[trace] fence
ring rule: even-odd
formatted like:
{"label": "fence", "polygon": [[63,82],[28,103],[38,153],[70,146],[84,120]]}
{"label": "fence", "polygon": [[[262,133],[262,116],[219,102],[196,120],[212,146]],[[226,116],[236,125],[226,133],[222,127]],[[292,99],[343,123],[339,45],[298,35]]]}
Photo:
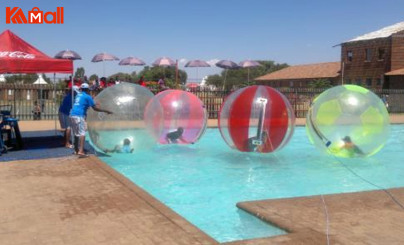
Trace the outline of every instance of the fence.
{"label": "fence", "polygon": [[[277,88],[277,90],[284,94],[291,104],[296,116],[300,118],[305,117],[310,106],[314,98],[318,95],[325,91],[326,89],[295,88],[294,88]],[[218,118],[218,114],[220,111],[221,106],[226,96],[231,93],[228,91],[214,91],[194,90],[196,91],[191,91],[199,97],[204,103],[207,109],[210,119],[214,119]],[[389,106],[389,113],[404,113],[404,90],[385,90],[379,89],[377,90],[371,90],[381,98],[386,98]]]}
{"label": "fence", "polygon": [[64,94],[64,90],[58,89],[55,86],[51,85],[15,84],[0,84],[0,110],[11,110],[11,115],[21,120],[34,120],[34,108],[36,103],[41,110],[40,120],[51,120],[58,117],[58,109]]}
{"label": "fence", "polygon": [[[11,114],[20,120],[34,120],[33,110],[36,102],[41,107],[41,120],[52,120],[58,118],[58,109],[65,93],[63,89],[58,89],[52,85],[34,85],[0,84],[0,110],[11,110]],[[322,93],[326,89],[292,88],[279,88],[278,90],[285,95],[290,102],[294,110],[297,117],[305,117],[310,105],[312,101],[318,94]],[[205,105],[210,119],[217,119],[222,104],[224,100],[230,93],[230,91],[226,91],[214,90],[216,91],[195,89],[190,91],[199,97]],[[373,90],[378,96],[386,98],[389,105],[389,111],[392,113],[404,113],[404,90]]]}

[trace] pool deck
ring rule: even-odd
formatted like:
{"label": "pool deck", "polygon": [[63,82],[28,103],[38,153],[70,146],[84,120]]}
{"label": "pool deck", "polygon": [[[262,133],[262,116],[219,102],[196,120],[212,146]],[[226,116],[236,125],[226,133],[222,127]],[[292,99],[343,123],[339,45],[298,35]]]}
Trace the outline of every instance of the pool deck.
{"label": "pool deck", "polygon": [[[326,206],[329,220],[328,233],[331,244],[404,244],[404,209],[397,204],[386,192],[379,190],[374,191],[329,195],[323,196]],[[288,231],[290,234],[272,239],[261,239],[239,242],[228,243],[229,245],[268,244],[277,240],[282,244],[327,244],[326,227],[327,228],[325,207],[321,196],[265,200],[261,201],[243,202],[237,204],[238,207],[256,216]],[[404,204],[404,188],[397,188],[387,190],[402,204]],[[300,243],[294,243],[291,239],[297,239]]]}
{"label": "pool deck", "polygon": [[[0,245],[49,244],[106,244],[219,244],[210,237],[94,156],[82,159],[72,156],[21,161],[0,162]],[[404,212],[384,191],[372,191],[355,193],[331,195],[325,195],[324,199],[328,210],[330,240],[332,244],[404,244]],[[290,232],[289,234],[275,237],[224,243],[228,245],[273,244],[327,244],[326,227],[326,217],[322,200],[320,196],[244,202],[236,204],[241,208]],[[21,121],[20,125],[23,135],[32,132],[55,133],[53,121]],[[389,190],[400,203],[404,203],[404,187]],[[404,123],[404,115],[391,115],[391,123]],[[209,122],[210,127],[218,126],[215,119]],[[296,125],[304,125],[304,119],[298,119]]]}
{"label": "pool deck", "polygon": [[77,244],[93,245],[154,244],[217,244],[214,240],[192,225],[180,216],[93,156],[88,158],[80,159],[74,156],[69,157],[45,159],[40,161],[36,160],[5,162],[0,164],[0,244],[5,245],[33,244],[43,245],[50,244],[54,245]]}

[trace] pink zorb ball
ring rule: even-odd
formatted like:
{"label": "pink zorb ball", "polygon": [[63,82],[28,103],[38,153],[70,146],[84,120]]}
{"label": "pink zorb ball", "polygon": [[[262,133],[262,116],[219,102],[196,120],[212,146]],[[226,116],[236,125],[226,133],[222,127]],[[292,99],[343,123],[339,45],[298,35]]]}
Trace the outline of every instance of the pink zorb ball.
{"label": "pink zorb ball", "polygon": [[222,136],[225,141],[231,148],[244,152],[253,152],[266,153],[273,152],[280,149],[288,143],[294,131],[295,116],[292,108],[286,97],[276,90],[267,86],[250,86],[238,90],[229,95],[223,103],[219,116],[219,128]]}
{"label": "pink zorb ball", "polygon": [[[192,144],[199,140],[206,128],[207,124],[207,114],[204,106],[201,100],[192,93],[180,90],[166,90],[155,95],[145,108],[145,120],[147,128],[160,144]],[[162,109],[162,114],[158,113]]]}

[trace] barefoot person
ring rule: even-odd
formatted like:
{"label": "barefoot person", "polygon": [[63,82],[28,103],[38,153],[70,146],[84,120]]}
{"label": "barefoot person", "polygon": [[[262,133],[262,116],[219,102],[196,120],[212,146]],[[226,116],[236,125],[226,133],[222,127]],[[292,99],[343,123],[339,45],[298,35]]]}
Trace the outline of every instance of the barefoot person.
{"label": "barefoot person", "polygon": [[87,127],[85,119],[86,119],[87,111],[91,106],[95,111],[104,112],[108,114],[112,114],[112,112],[108,110],[98,107],[92,98],[89,94],[89,86],[86,82],[81,85],[81,92],[75,98],[73,107],[70,114],[71,124],[72,129],[73,133],[77,140],[75,140],[75,153],[81,157],[85,157],[84,149],[85,135]]}

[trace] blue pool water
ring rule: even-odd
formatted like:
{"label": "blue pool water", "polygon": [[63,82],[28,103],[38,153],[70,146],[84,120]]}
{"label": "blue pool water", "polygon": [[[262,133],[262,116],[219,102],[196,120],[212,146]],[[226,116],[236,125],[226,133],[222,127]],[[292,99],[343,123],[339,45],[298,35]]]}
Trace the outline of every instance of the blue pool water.
{"label": "blue pool water", "polygon": [[271,226],[235,207],[237,202],[245,201],[349,192],[378,189],[347,170],[347,167],[362,177],[383,188],[400,187],[404,186],[404,126],[392,126],[392,135],[386,146],[377,154],[367,159],[338,159],[319,152],[308,140],[304,127],[297,127],[295,133],[287,146],[275,154],[255,154],[241,153],[230,149],[221,138],[218,129],[208,129],[198,144],[187,146],[163,145],[137,154],[115,154],[111,157],[101,157],[102,160],[121,173],[192,223],[220,242],[278,235],[287,232]]}

